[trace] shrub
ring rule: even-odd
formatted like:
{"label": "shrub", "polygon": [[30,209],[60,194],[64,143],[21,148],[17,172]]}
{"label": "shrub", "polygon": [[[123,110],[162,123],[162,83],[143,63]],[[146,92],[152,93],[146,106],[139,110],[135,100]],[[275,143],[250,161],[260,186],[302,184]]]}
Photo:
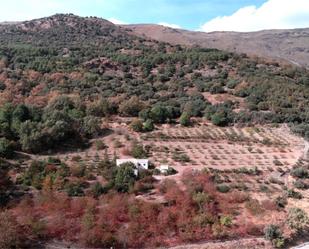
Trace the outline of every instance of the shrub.
{"label": "shrub", "polygon": [[224,184],[221,184],[217,186],[217,190],[222,193],[226,193],[230,191],[230,187],[228,185]]}
{"label": "shrub", "polygon": [[277,166],[282,166],[283,165],[279,160],[275,159],[276,160],[273,160],[274,165]]}
{"label": "shrub", "polygon": [[73,197],[84,196],[84,193],[82,184],[79,182],[75,183],[68,183],[66,187],[65,186],[66,193],[67,191],[68,196]]}
{"label": "shrub", "polygon": [[147,181],[142,180],[135,182],[134,186],[133,191],[135,194],[141,193],[145,193],[152,189],[153,189],[153,183],[151,181]]}
{"label": "shrub", "polygon": [[143,130],[143,125],[142,121],[138,119],[135,119],[131,122],[130,127],[136,132],[142,132]]}
{"label": "shrub", "polygon": [[144,124],[143,128],[145,132],[149,132],[153,131],[155,127],[154,126],[153,121],[151,119],[147,119],[145,123]]}
{"label": "shrub", "polygon": [[129,99],[130,100],[124,101],[123,101],[119,107],[119,112],[126,116],[131,116],[135,117],[139,115],[137,114],[142,110],[144,106],[143,102],[141,102],[137,96],[134,96]]}
{"label": "shrub", "polygon": [[271,224],[271,225],[266,226],[264,230],[264,235],[265,239],[272,241],[273,245],[277,247],[281,247],[284,246],[280,244],[282,244],[282,233],[279,227],[279,226]]}
{"label": "shrub", "polygon": [[22,231],[21,227],[18,224],[15,219],[8,211],[5,211],[0,213],[0,248],[3,249],[19,248],[23,248],[22,243],[25,242],[26,238],[23,238]]}
{"label": "shrub", "polygon": [[275,202],[271,200],[267,199],[269,200],[266,200],[262,201],[262,208],[266,210],[273,211],[278,210],[278,208]]}
{"label": "shrub", "polygon": [[211,198],[208,193],[202,192],[196,192],[198,193],[194,193],[192,197],[193,201],[198,205],[200,211],[203,210],[205,204],[210,202]]}
{"label": "shrub", "polygon": [[11,158],[13,154],[13,148],[10,141],[5,138],[0,138],[0,157],[9,158]]}
{"label": "shrub", "polygon": [[297,192],[292,189],[288,189],[287,192],[287,197],[297,199],[302,199],[303,197],[301,193]]}
{"label": "shrub", "polygon": [[304,182],[300,180],[296,180],[293,184],[295,188],[299,189],[304,190],[308,189],[308,185]]}
{"label": "shrub", "polygon": [[103,186],[98,182],[97,182],[92,186],[91,191],[91,192],[94,198],[97,198],[104,193],[105,193],[105,190]]}
{"label": "shrub", "polygon": [[278,208],[284,208],[287,204],[287,198],[284,196],[278,196],[275,200],[275,202]]}
{"label": "shrub", "polygon": [[99,135],[101,131],[100,123],[100,119],[96,117],[92,116],[87,116],[83,118],[82,127],[83,134],[88,138],[90,138],[95,137]]}
{"label": "shrub", "polygon": [[285,243],[285,239],[281,237],[281,238],[274,239],[272,242],[272,244],[273,244],[275,248],[280,248],[284,247]]}
{"label": "shrub", "polygon": [[83,165],[74,165],[76,166],[72,166],[70,170],[71,170],[71,172],[72,176],[77,177],[84,177],[86,173],[86,167]]}
{"label": "shrub", "polygon": [[171,167],[170,166],[165,174],[166,176],[170,175],[174,175],[178,173],[178,171]]}
{"label": "shrub", "polygon": [[228,227],[232,225],[232,218],[229,216],[224,216],[220,218],[220,224],[224,226],[228,226]]}
{"label": "shrub", "polygon": [[134,158],[143,158],[147,157],[147,153],[144,149],[143,145],[135,143],[134,143],[132,147],[131,154]]}
{"label": "shrub", "polygon": [[6,85],[1,81],[0,82],[0,91],[2,91],[6,89]]}
{"label": "shrub", "polygon": [[298,167],[294,168],[291,172],[291,175],[298,178],[307,178],[309,177],[309,173],[307,169],[303,167]]}
{"label": "shrub", "polygon": [[223,93],[225,92],[223,88],[220,84],[214,84],[211,88],[210,86],[209,92],[212,94],[218,94]]}
{"label": "shrub", "polygon": [[97,140],[96,142],[95,140],[95,145],[97,150],[103,150],[108,148],[108,146],[101,140]]}
{"label": "shrub", "polygon": [[81,156],[77,155],[72,157],[72,161],[77,162],[78,162],[82,159]]}
{"label": "shrub", "polygon": [[225,113],[223,112],[218,112],[216,113],[211,116],[211,120],[214,125],[221,126],[226,126],[228,123],[229,122],[227,117]]}
{"label": "shrub", "polygon": [[239,81],[234,79],[232,79],[228,81],[227,86],[228,88],[233,89],[239,84]]}
{"label": "shrub", "polygon": [[183,126],[189,126],[190,124],[190,116],[187,112],[183,112],[179,120],[180,124]]}
{"label": "shrub", "polygon": [[269,189],[266,185],[262,184],[264,185],[260,185],[259,188],[261,192],[268,193],[269,191]]}
{"label": "shrub", "polygon": [[246,202],[245,206],[251,214],[256,215],[262,214],[265,211],[260,204],[258,200],[254,199],[250,199]]}
{"label": "shrub", "polygon": [[117,171],[114,179],[115,185],[116,190],[119,192],[128,192],[131,187],[133,187],[134,184],[137,178],[134,172],[135,168],[134,164],[130,163],[124,163],[117,168]]}
{"label": "shrub", "polygon": [[288,226],[292,229],[294,229],[299,232],[300,231],[301,231],[306,227],[307,227],[309,223],[309,219],[307,215],[302,209],[298,208],[293,208],[289,210],[288,215],[287,222]]}
{"label": "shrub", "polygon": [[174,160],[178,162],[190,162],[190,157],[186,154],[182,153],[178,154],[175,153],[173,156],[173,160]]}

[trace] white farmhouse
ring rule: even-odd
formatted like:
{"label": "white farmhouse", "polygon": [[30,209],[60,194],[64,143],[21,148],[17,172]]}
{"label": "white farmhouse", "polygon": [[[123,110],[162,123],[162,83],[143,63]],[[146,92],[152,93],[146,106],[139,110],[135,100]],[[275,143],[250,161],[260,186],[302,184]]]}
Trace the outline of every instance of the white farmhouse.
{"label": "white farmhouse", "polygon": [[140,159],[130,158],[128,159],[117,159],[116,161],[116,165],[119,166],[125,163],[129,163],[127,162],[133,163],[136,167],[138,169],[144,169],[148,170],[149,166],[149,160],[147,159]]}
{"label": "white farmhouse", "polygon": [[168,166],[170,165],[160,165],[160,168],[159,169],[162,174],[166,174],[168,171],[170,167]]}

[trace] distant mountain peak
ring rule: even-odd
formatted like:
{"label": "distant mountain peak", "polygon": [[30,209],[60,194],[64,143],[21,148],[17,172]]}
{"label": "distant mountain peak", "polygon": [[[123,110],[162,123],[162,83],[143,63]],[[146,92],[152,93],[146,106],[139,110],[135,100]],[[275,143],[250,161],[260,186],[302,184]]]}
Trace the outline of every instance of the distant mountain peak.
{"label": "distant mountain peak", "polygon": [[198,32],[168,28],[159,25],[149,24],[143,25],[125,25],[125,27],[132,30],[133,34],[146,38],[148,38],[172,44],[177,44],[189,46],[198,46],[226,50],[231,52],[244,53],[251,55],[287,62],[295,65],[309,67],[309,28],[282,30],[266,30],[255,32],[214,32],[208,33],[202,32]]}

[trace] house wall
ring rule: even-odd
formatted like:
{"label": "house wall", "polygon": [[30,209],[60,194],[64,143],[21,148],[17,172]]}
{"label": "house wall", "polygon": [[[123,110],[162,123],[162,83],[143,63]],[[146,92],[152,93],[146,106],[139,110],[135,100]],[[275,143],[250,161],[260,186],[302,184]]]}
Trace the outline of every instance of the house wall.
{"label": "house wall", "polygon": [[116,165],[119,166],[124,163],[130,162],[132,163],[138,168],[148,169],[149,167],[149,161],[146,159],[137,159],[131,158],[133,159],[117,159],[116,161]]}

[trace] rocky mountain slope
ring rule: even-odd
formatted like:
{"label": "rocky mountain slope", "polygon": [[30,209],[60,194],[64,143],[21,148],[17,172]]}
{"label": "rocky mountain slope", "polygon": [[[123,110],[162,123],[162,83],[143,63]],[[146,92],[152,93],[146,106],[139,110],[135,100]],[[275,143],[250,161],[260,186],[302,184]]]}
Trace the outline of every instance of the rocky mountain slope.
{"label": "rocky mountain slope", "polygon": [[212,33],[197,32],[175,29],[158,25],[146,24],[144,25],[125,25],[125,27],[132,30],[135,34],[146,37],[174,44],[180,44],[193,46],[196,45],[209,48],[214,48],[226,50],[231,52],[246,53],[250,55],[254,55],[291,63],[297,65],[308,67],[309,65],[309,28],[303,29],[277,30],[268,30],[256,32],[240,33],[242,32],[210,32]]}

